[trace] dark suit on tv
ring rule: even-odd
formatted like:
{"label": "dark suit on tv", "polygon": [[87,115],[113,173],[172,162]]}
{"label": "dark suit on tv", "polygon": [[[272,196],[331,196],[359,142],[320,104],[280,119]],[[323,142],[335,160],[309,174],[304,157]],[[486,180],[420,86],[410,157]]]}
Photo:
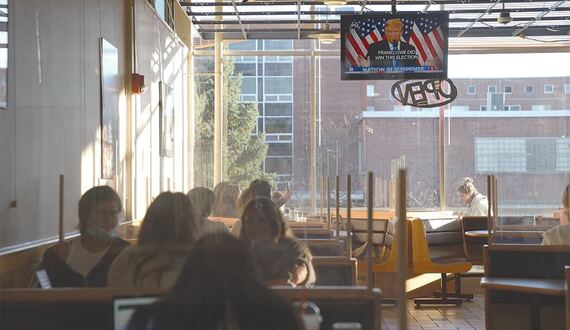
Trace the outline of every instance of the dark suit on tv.
{"label": "dark suit on tv", "polygon": [[[395,62],[391,59],[376,59],[376,56],[380,56],[381,52],[388,51],[392,50],[389,43],[385,40],[383,41],[374,43],[369,46],[368,51],[367,58],[369,58],[371,67],[393,67]],[[418,55],[416,49],[413,45],[400,41],[399,44],[399,51],[405,53],[403,54],[410,55],[408,52],[413,52],[416,56]],[[400,59],[397,60],[400,67],[410,67],[419,66],[417,59]]]}

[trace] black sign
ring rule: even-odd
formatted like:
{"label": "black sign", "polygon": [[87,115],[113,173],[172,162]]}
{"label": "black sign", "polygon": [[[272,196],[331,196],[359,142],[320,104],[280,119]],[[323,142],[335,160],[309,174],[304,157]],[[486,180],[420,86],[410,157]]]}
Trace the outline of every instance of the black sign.
{"label": "black sign", "polygon": [[400,80],[393,85],[391,91],[392,96],[403,105],[407,105],[420,108],[431,108],[447,104],[453,101],[457,96],[457,88],[450,79],[430,79],[417,81],[405,80]]}

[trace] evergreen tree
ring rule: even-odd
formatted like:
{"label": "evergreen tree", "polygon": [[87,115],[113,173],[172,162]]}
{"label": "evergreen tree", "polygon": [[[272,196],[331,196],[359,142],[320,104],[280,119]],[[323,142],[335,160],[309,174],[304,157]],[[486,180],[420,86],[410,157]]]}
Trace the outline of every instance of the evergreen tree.
{"label": "evergreen tree", "polygon": [[[235,74],[233,61],[224,60],[223,67],[223,76],[224,136],[224,143],[223,176],[224,180],[245,187],[254,179],[259,178],[272,179],[263,173],[261,165],[267,153],[267,147],[264,134],[255,134],[255,130],[258,113],[256,103],[240,103],[239,98],[241,83],[241,74]],[[198,183],[200,177],[204,178],[201,183],[207,186],[212,186],[213,172],[214,111],[214,77],[201,77],[200,90],[197,94],[196,139],[196,161],[201,162],[195,166],[196,176]]]}

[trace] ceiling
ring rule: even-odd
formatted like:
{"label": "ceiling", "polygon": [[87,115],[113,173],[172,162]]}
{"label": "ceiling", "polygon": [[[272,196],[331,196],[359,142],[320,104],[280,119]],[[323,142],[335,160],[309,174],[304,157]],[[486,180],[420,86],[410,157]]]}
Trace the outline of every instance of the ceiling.
{"label": "ceiling", "polygon": [[[444,10],[449,12],[449,35],[454,41],[451,45],[465,47],[491,37],[496,40],[497,47],[509,46],[538,46],[570,50],[570,1],[500,0],[495,1],[481,0],[401,0],[396,2],[396,11],[422,12],[436,10]],[[228,1],[198,0],[189,2],[180,2],[193,22],[197,31],[203,40],[213,40],[216,32],[222,32],[223,39],[306,39],[311,34],[323,28],[325,23],[330,23],[330,30],[340,30],[340,13],[356,13],[390,12],[392,3],[390,0],[348,1],[346,5],[334,7],[325,6],[322,1],[262,1],[250,0],[246,2]],[[501,12],[509,12],[513,21],[507,24],[501,24],[497,20]],[[465,42],[454,42],[468,37]],[[493,45],[485,40],[485,44]]]}

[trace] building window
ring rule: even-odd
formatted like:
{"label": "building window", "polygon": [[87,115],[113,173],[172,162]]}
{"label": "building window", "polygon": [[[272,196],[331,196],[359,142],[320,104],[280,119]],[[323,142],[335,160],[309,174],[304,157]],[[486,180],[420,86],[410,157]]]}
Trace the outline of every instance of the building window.
{"label": "building window", "polygon": [[542,174],[562,172],[567,173],[570,169],[570,138],[553,138],[549,137],[545,138],[526,137],[520,138],[490,138],[483,137],[475,139],[475,168],[477,173],[494,173],[498,172],[507,173],[538,173]]}
{"label": "building window", "polygon": [[544,87],[544,93],[548,94],[553,93],[554,86],[551,84],[545,84]]}
{"label": "building window", "polygon": [[292,133],[292,118],[288,117],[283,118],[279,118],[265,117],[265,132],[269,134],[273,134]]}
{"label": "building window", "polygon": [[487,111],[487,107],[483,105],[480,106],[480,111]]}
{"label": "building window", "polygon": [[504,93],[509,94],[513,93],[512,92],[512,86],[504,86]]}
{"label": "building window", "polygon": [[366,111],[375,111],[375,107],[373,106],[367,106],[366,109]]}
{"label": "building window", "polygon": [[373,97],[374,95],[374,85],[367,85],[367,97]]}
{"label": "building window", "polygon": [[524,138],[481,138],[475,138],[475,168],[476,172],[481,173],[512,172],[526,172],[526,151]]}
{"label": "building window", "polygon": [[551,105],[532,105],[532,108],[530,108],[534,111],[540,111],[551,110]]}
{"label": "building window", "polygon": [[534,91],[533,85],[525,85],[524,90],[525,94],[532,94]]}
{"label": "building window", "polygon": [[465,111],[469,111],[469,106],[461,105],[457,105],[455,106],[451,106],[451,111],[458,112]]}
{"label": "building window", "polygon": [[561,172],[570,173],[570,138],[558,138],[556,142],[556,171]]}
{"label": "building window", "polygon": [[497,87],[494,85],[489,85],[488,88],[488,93],[496,93],[497,91]]}
{"label": "building window", "polygon": [[519,105],[505,105],[504,108],[505,111],[519,111],[521,110],[521,106]]}
{"label": "building window", "polygon": [[566,83],[565,85],[564,83],[564,92],[566,93],[570,93],[570,84]]}
{"label": "building window", "polygon": [[476,86],[472,85],[468,85],[467,88],[467,94],[473,95],[476,94]]}

